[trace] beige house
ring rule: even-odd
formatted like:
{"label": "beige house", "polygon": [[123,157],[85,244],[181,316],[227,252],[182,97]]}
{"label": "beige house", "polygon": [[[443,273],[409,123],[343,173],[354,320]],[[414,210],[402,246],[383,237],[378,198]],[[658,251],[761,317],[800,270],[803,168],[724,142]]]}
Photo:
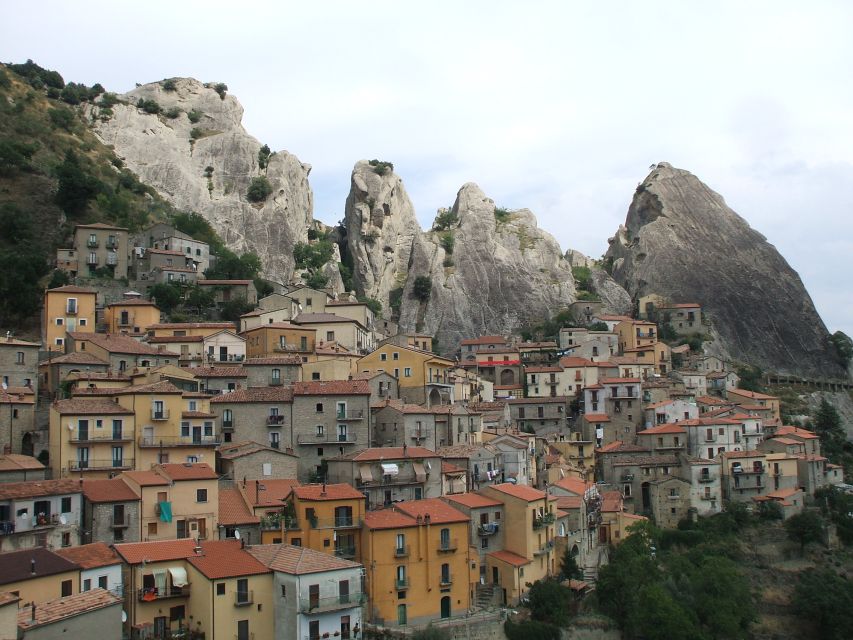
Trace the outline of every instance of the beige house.
{"label": "beige house", "polygon": [[44,297],[42,317],[42,328],[44,348],[49,351],[65,352],[66,332],[94,333],[96,320],[96,302],[97,292],[93,289],[69,285],[47,290]]}
{"label": "beige house", "polygon": [[[301,312],[293,321],[296,325],[315,329],[318,345],[330,342],[334,342],[349,350],[363,355],[372,351],[375,345],[375,339],[371,331],[359,321],[351,318],[330,313],[309,313]],[[340,307],[344,309],[349,307]]]}
{"label": "beige house", "polygon": [[[112,277],[117,279],[128,278],[128,229],[101,223],[85,225],[76,225],[74,231],[74,248],[78,257],[78,275],[84,275],[93,276],[97,270],[107,269],[112,273]],[[82,269],[85,263],[86,269]]]}

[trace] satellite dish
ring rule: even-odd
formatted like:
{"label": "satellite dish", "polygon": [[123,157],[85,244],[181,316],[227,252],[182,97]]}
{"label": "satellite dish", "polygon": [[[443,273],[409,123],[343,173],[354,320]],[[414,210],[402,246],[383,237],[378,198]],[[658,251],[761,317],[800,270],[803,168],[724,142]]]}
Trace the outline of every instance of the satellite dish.
{"label": "satellite dish", "polygon": [[235,529],[234,534],[235,539],[240,540],[241,538],[241,534],[239,530],[240,529]]}
{"label": "satellite dish", "polygon": [[63,514],[61,514],[59,518],[59,521],[61,525],[66,525],[67,523],[67,517]]}
{"label": "satellite dish", "polygon": [[68,422],[67,427],[69,431],[73,431],[74,427],[75,426],[71,423],[69,423]]}
{"label": "satellite dish", "polygon": [[4,382],[6,381],[2,382],[2,387],[4,391],[8,389],[8,386],[6,382]]}
{"label": "satellite dish", "polygon": [[127,621],[127,615],[126,611],[123,610],[122,613],[122,621],[123,623]]}

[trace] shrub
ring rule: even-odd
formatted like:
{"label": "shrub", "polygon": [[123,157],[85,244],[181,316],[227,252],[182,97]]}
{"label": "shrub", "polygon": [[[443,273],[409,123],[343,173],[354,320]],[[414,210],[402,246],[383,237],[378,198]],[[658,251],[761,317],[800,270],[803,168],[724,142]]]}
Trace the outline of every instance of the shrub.
{"label": "shrub", "polygon": [[203,137],[204,137],[204,130],[196,127],[191,129],[190,134],[190,138],[194,141]]}
{"label": "shrub", "polygon": [[504,208],[496,207],[494,211],[494,215],[498,223],[505,223],[509,221],[510,217],[510,211]]}
{"label": "shrub", "polygon": [[395,316],[399,317],[403,294],[404,292],[403,288],[397,288],[389,291],[389,305],[392,311]]}
{"label": "shrub", "polygon": [[174,79],[167,79],[162,82],[162,87],[165,91],[170,92],[176,91],[176,84]]}
{"label": "shrub", "polygon": [[225,83],[216,83],[213,88],[219,95],[222,100],[225,99],[228,88]]}
{"label": "shrub", "polygon": [[198,123],[200,121],[204,114],[201,110],[193,109],[187,113],[188,118],[191,123],[194,124]]}
{"label": "shrub", "polygon": [[175,119],[179,117],[182,112],[178,107],[171,107],[164,112],[165,116],[170,119]]}
{"label": "shrub", "polygon": [[261,148],[258,153],[258,161],[260,169],[265,169],[268,165],[268,163],[271,153],[269,146],[265,144]]}
{"label": "shrub", "polygon": [[559,640],[561,633],[559,628],[553,625],[547,623],[534,620],[528,620],[517,623],[507,620],[504,625],[504,631],[508,640]]}
{"label": "shrub", "polygon": [[313,289],[320,290],[326,287],[328,283],[328,277],[320,272],[315,272],[310,274],[303,274],[303,277],[306,281],[307,286]]}
{"label": "shrub", "polygon": [[433,229],[437,231],[442,231],[447,230],[458,223],[458,214],[453,211],[451,207],[446,209],[439,209],[438,214],[433,225]]}
{"label": "shrub", "polygon": [[369,161],[369,165],[372,166],[375,173],[381,176],[385,175],[390,171],[394,171],[394,165],[390,162],[374,159]]}
{"label": "shrub", "polygon": [[431,294],[432,282],[430,276],[417,276],[414,282],[413,289],[413,296],[422,302],[429,300]]}
{"label": "shrub", "polygon": [[334,250],[333,242],[327,240],[320,240],[313,244],[298,243],[294,246],[293,253],[295,263],[297,268],[315,271],[321,268],[332,258]]}
{"label": "shrub", "polygon": [[18,170],[29,170],[30,166],[30,160],[37,147],[36,143],[30,144],[8,140],[0,140],[0,175],[10,175],[14,173]]}
{"label": "shrub", "polygon": [[453,253],[455,243],[455,239],[454,235],[452,231],[444,231],[440,236],[440,243],[442,247],[448,255],[452,255]]}
{"label": "shrub", "polygon": [[76,154],[69,150],[63,162],[56,171],[59,182],[56,198],[56,203],[70,216],[76,216],[85,211],[89,201],[94,198],[101,189],[102,185],[99,181],[84,171]]}
{"label": "shrub", "polygon": [[363,303],[372,311],[375,316],[380,316],[382,311],[382,303],[375,299],[363,296],[359,296],[358,301]]}
{"label": "shrub", "polygon": [[151,99],[145,100],[141,99],[137,103],[137,107],[142,109],[146,113],[154,115],[158,114],[162,111],[159,103]]}
{"label": "shrub", "polygon": [[204,177],[208,178],[212,178],[213,172],[214,174],[214,167],[209,165],[205,167],[204,173]]}
{"label": "shrub", "polygon": [[255,202],[256,203],[265,201],[272,192],[272,187],[267,178],[263,176],[259,176],[252,179],[247,191],[247,199],[251,202]]}
{"label": "shrub", "polygon": [[63,78],[58,72],[42,68],[29,58],[26,63],[9,65],[9,69],[23,77],[33,86],[37,88],[48,87],[59,89],[64,88],[65,84]]}
{"label": "shrub", "polygon": [[74,114],[69,109],[62,107],[54,109],[49,109],[48,114],[54,127],[61,128],[70,131],[72,128],[74,120]]}
{"label": "shrub", "polygon": [[119,100],[116,94],[111,92],[107,92],[102,95],[99,104],[102,108],[109,108],[119,103]]}

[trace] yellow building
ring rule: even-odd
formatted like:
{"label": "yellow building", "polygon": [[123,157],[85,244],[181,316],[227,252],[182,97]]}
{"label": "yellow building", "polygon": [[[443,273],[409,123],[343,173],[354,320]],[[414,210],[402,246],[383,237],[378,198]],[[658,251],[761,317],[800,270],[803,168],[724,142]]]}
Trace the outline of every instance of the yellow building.
{"label": "yellow building", "polygon": [[96,304],[97,292],[93,289],[69,285],[47,290],[44,296],[42,323],[43,341],[46,350],[64,352],[66,332],[94,333],[96,326]]}
{"label": "yellow building", "polygon": [[160,310],[152,301],[136,298],[129,298],[105,306],[104,319],[107,325],[107,332],[116,334],[121,333],[140,335],[147,332],[148,327],[160,323]]}
{"label": "yellow building", "polygon": [[49,427],[50,437],[50,462],[53,478],[62,478],[84,473],[91,478],[106,478],[115,473],[135,468],[135,443],[136,433],[134,412],[110,399],[98,397],[75,398],[54,402],[50,409]]}
{"label": "yellow building", "polygon": [[80,566],[43,547],[34,548],[0,554],[0,591],[13,592],[25,603],[33,602],[40,603],[79,593],[80,577],[81,570]]}
{"label": "yellow building", "polygon": [[409,403],[435,405],[453,402],[453,383],[450,376],[455,362],[432,353],[394,344],[384,344],[358,361],[358,373],[386,372],[398,378],[401,399]]}
{"label": "yellow building", "polygon": [[478,554],[468,547],[470,521],[468,516],[438,498],[398,503],[391,508],[368,512],[365,517],[362,556],[366,573],[370,621],[377,624],[394,625],[426,623],[432,620],[465,614],[470,606],[472,589],[479,576]]}
{"label": "yellow building", "polygon": [[554,547],[556,517],[553,504],[546,493],[528,486],[505,483],[485,487],[478,493],[503,503],[508,525],[504,530],[504,549],[486,555],[487,571],[493,584],[499,585],[503,592],[503,602],[513,605],[529,590],[528,584],[557,573],[558,569]]}
{"label": "yellow building", "polygon": [[254,633],[259,638],[272,638],[272,617],[273,603],[271,571],[242,549],[239,541],[197,541],[188,539],[183,540],[119,544],[114,547],[125,563],[124,584],[126,621],[125,634],[129,637],[143,631],[146,637],[164,638],[190,627],[211,639],[232,640],[236,638],[251,638]]}
{"label": "yellow building", "polygon": [[190,323],[158,323],[149,325],[147,332],[149,336],[156,337],[164,337],[173,336],[177,337],[186,336],[197,336],[206,337],[223,330],[234,330],[235,326],[232,322],[192,322]]}
{"label": "yellow building", "polygon": [[652,345],[657,342],[657,324],[650,322],[629,319],[620,322],[615,326],[614,330],[618,335],[620,353],[630,349]]}
{"label": "yellow building", "polygon": [[130,488],[141,498],[139,539],[145,541],[169,540],[186,538],[199,539],[215,538],[219,507],[218,488],[218,476],[209,465],[201,464],[173,464],[155,465],[151,470],[126,472],[121,477]]}
{"label": "yellow building", "polygon": [[247,358],[260,357],[270,357],[285,354],[297,355],[302,357],[303,361],[307,361],[307,357],[314,352],[316,329],[298,326],[287,322],[276,322],[256,327],[246,331],[242,334],[246,339],[246,352]]}
{"label": "yellow building", "polygon": [[[343,484],[313,484],[293,487],[285,502],[281,524],[285,543],[301,546],[347,559],[361,562],[361,528],[365,513],[365,496],[350,485]],[[265,542],[269,535],[264,535]]]}
{"label": "yellow building", "polygon": [[315,353],[307,356],[306,361],[302,365],[302,380],[307,381],[317,380],[321,381],[334,380],[347,380],[358,372],[358,362],[361,356],[357,353],[350,351],[344,347],[335,343],[328,343],[316,346]]}

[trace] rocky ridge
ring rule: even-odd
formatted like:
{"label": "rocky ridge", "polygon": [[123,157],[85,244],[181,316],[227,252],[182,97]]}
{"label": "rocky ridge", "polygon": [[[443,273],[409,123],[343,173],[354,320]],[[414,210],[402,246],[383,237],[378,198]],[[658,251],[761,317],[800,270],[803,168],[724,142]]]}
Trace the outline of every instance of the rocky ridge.
{"label": "rocky ridge", "polygon": [[605,259],[612,262],[612,277],[635,299],[653,292],[679,302],[697,302],[709,313],[724,349],[737,359],[776,372],[823,376],[843,376],[844,372],[833,357],[828,333],[798,275],[771,244],[725,203],[724,199],[687,171],[674,168],[669,163],[659,163],[638,187],[628,211],[626,222],[611,240]]}

